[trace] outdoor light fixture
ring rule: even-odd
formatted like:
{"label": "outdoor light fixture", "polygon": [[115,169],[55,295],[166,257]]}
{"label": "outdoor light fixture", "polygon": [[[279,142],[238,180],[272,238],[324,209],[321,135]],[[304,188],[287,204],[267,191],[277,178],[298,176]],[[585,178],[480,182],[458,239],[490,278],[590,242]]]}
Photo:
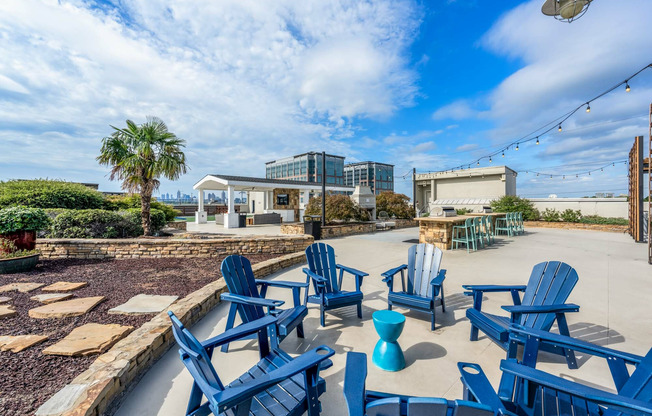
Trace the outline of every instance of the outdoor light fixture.
{"label": "outdoor light fixture", "polygon": [[477,163],[478,167],[480,164],[479,160]]}
{"label": "outdoor light fixture", "polygon": [[515,149],[517,152],[519,149],[519,145],[517,142]]}
{"label": "outdoor light fixture", "polygon": [[591,110],[590,105],[588,102],[587,105],[586,112],[589,113],[590,113]]}
{"label": "outdoor light fixture", "polygon": [[560,122],[558,129],[558,132],[562,132],[562,126]]}
{"label": "outdoor light fixture", "polygon": [[492,159],[490,156],[489,161],[489,163],[492,163]]}
{"label": "outdoor light fixture", "polygon": [[539,145],[540,144],[539,139],[537,136],[536,141],[536,145]]}
{"label": "outdoor light fixture", "polygon": [[626,82],[626,86],[625,90],[626,92],[630,92],[631,90],[631,89],[627,81]]}
{"label": "outdoor light fixture", "polygon": [[553,16],[558,20],[571,23],[573,21],[581,17],[588,9],[592,0],[546,0],[543,5],[541,10],[544,15]]}
{"label": "outdoor light fixture", "polygon": [[504,158],[505,157],[504,150],[502,153],[502,157]]}

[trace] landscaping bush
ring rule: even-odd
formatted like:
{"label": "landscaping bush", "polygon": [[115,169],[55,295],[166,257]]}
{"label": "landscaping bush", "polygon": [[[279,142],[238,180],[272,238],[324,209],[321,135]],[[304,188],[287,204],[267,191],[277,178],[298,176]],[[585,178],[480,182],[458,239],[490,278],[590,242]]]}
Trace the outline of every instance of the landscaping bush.
{"label": "landscaping bush", "polygon": [[[122,211],[94,210],[69,210],[56,216],[52,225],[49,237],[60,238],[121,238],[136,237],[143,234],[140,209],[135,208]],[[157,232],[166,224],[164,212],[157,210],[151,210],[152,229]]]}
{"label": "landscaping bush", "polygon": [[50,225],[50,220],[43,209],[35,208],[30,208],[19,206],[0,209],[0,234],[4,234],[13,233],[19,231],[36,231],[45,229]]}
{"label": "landscaping bush", "polygon": [[395,217],[401,219],[413,219],[415,216],[415,211],[409,202],[410,198],[403,194],[395,193],[392,191],[384,191],[379,194],[376,199],[376,206],[377,212],[383,211],[387,212],[390,217]]}
{"label": "landscaping bush", "polygon": [[[331,223],[338,221],[369,221],[369,216],[368,212],[362,209],[347,196],[337,194],[339,195],[326,195],[326,214],[325,223]],[[309,202],[305,210],[305,215],[321,215],[321,197],[313,197]]]}
{"label": "landscaping bush", "polygon": [[516,196],[507,195],[491,202],[492,211],[501,213],[514,212],[523,212],[523,220],[530,220],[535,221],[539,219],[540,215],[539,211],[535,208],[530,200]]}
{"label": "landscaping bush", "polygon": [[617,225],[628,225],[628,219],[611,217],[603,217],[595,215],[591,215],[589,216],[583,216],[580,220],[581,223],[590,224]]}
{"label": "landscaping bush", "polygon": [[15,258],[39,254],[39,250],[23,250],[19,249],[12,240],[0,238],[0,259],[6,259]]}
{"label": "landscaping bush", "polygon": [[548,222],[559,222],[561,219],[561,214],[555,209],[546,208],[542,214],[541,215],[541,219]]}
{"label": "landscaping bush", "polygon": [[581,221],[582,215],[581,211],[579,210],[565,209],[561,214],[561,219],[565,222],[577,223]]}
{"label": "landscaping bush", "polygon": [[83,185],[69,182],[50,180],[38,179],[36,180],[13,180],[5,182],[0,182],[0,208],[5,207],[19,205],[36,208],[56,208],[79,209],[98,209],[103,207],[103,195],[99,192]]}
{"label": "landscaping bush", "polygon": [[[132,208],[141,208],[141,199],[139,194],[128,194],[130,195],[111,196],[107,197],[104,202],[105,209],[110,210],[124,210]],[[175,217],[181,214],[180,212],[176,210],[170,205],[152,199],[150,206],[153,209],[159,210],[164,213],[166,222],[174,221]]]}
{"label": "landscaping bush", "polygon": [[464,215],[470,212],[472,212],[471,211],[465,208],[461,208],[456,210],[457,215]]}

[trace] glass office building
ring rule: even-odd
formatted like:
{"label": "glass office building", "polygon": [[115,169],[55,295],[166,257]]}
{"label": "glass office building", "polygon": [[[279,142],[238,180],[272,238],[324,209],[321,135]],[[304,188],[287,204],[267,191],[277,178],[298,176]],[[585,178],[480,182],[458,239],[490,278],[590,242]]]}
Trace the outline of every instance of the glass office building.
{"label": "glass office building", "polygon": [[361,185],[370,187],[373,193],[377,195],[384,191],[394,191],[394,184],[393,165],[375,162],[368,161],[356,163],[348,164],[344,166],[344,185],[349,186]]}
{"label": "glass office building", "polygon": [[[322,179],[322,154],[317,152],[310,152],[269,162],[266,163],[266,178],[271,179],[282,179],[321,183]],[[336,185],[344,185],[344,157],[340,156],[326,154],[326,183]]]}

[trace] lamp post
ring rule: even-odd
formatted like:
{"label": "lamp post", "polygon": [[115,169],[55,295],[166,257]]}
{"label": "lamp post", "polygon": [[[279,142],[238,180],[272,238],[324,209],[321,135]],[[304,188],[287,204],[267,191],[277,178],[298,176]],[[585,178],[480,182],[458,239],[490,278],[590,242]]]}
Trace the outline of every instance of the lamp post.
{"label": "lamp post", "polygon": [[322,151],[322,184],[321,182],[322,188],[322,203],[321,210],[322,216],[321,220],[322,226],[325,226],[326,204],[326,155],[325,151]]}

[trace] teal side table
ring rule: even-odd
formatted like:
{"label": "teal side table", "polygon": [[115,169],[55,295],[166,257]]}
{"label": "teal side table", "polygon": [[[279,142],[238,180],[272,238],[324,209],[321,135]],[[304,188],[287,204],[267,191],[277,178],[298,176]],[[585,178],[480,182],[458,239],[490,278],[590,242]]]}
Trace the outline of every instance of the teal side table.
{"label": "teal side table", "polygon": [[373,364],[386,371],[399,371],[405,368],[405,358],[400,346],[397,341],[404,327],[405,321],[405,316],[397,312],[388,310],[381,310],[373,313],[373,321],[376,331],[380,338],[375,347],[372,357]]}

